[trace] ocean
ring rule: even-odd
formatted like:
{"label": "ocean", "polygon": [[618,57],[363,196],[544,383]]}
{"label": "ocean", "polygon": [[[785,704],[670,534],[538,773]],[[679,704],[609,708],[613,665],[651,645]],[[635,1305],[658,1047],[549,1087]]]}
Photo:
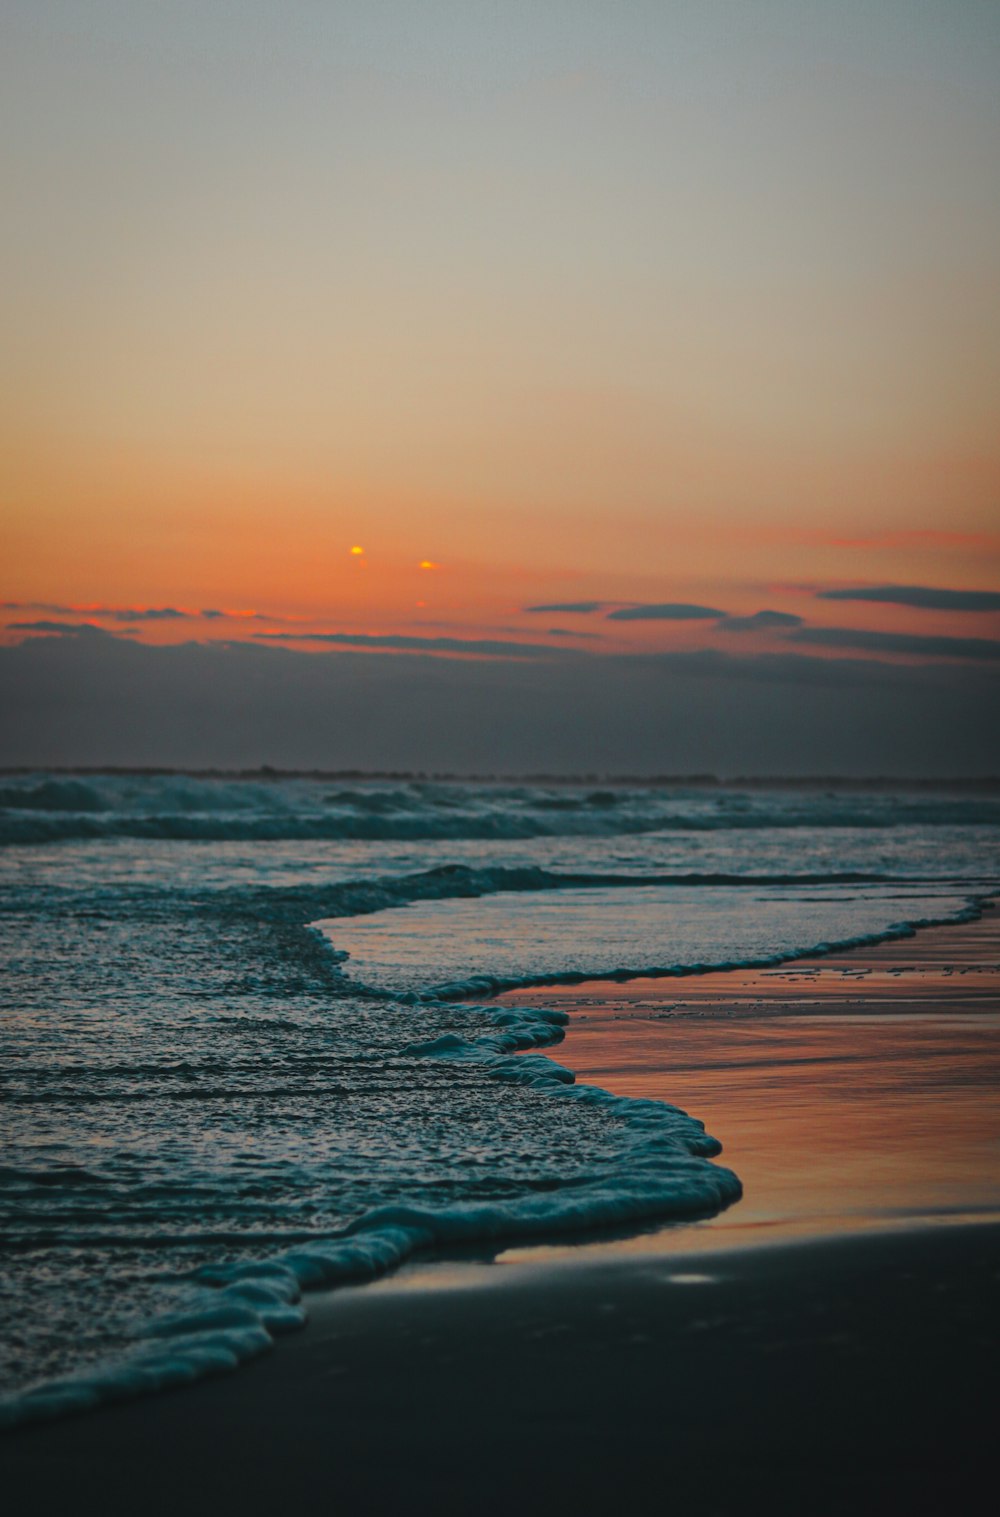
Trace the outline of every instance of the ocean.
{"label": "ocean", "polygon": [[[545,984],[764,964],[909,932],[924,922],[967,920],[998,886],[999,799],[993,791],[806,786],[587,784],[43,773],[0,777],[0,930],[3,936],[3,1150],[0,1158],[2,1421],[61,1414],[232,1368],[305,1322],[304,1291],[370,1278],[419,1253],[706,1217],[739,1201],[741,1182],[697,1117],[660,1102],[629,1100],[578,1083],[557,1060],[566,1015],[546,1005]],[[488,998],[513,985],[538,987],[533,1008],[499,1007]]]}

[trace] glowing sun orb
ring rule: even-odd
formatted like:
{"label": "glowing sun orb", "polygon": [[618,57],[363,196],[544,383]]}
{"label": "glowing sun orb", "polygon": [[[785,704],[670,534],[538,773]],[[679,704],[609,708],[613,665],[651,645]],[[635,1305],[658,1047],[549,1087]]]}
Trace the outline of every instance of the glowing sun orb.
{"label": "glowing sun orb", "polygon": [[433,570],[439,567],[435,562],[428,560],[422,560],[419,565],[420,569],[425,570]]}
{"label": "glowing sun orb", "polygon": [[350,552],[352,556],[362,556],[365,550],[359,546],[351,546]]}

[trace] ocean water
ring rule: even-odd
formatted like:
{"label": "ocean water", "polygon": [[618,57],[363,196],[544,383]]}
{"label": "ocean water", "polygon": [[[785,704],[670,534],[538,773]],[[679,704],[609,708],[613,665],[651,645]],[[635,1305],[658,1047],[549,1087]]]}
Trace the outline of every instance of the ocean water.
{"label": "ocean water", "polygon": [[[0,1366],[3,1421],[58,1414],[231,1368],[304,1321],[303,1290],[371,1277],[417,1251],[704,1216],[739,1201],[740,1183],[697,1118],[660,1102],[628,1101],[579,1084],[557,1061],[563,1015],[545,1006],[546,982],[768,962],[974,914],[977,900],[996,890],[1000,803],[994,795],[879,791],[434,783],[35,774],[0,779],[0,932],[3,942]],[[516,983],[538,986],[536,1008],[513,1012],[488,1004],[493,991]]]}

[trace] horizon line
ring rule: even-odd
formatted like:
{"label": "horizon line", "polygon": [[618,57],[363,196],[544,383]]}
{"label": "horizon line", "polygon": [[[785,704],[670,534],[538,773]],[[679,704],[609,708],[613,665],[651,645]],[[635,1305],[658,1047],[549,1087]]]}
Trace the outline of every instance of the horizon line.
{"label": "horizon line", "polygon": [[601,772],[497,772],[491,773],[414,770],[287,768],[265,764],[249,767],[98,764],[94,765],[40,764],[0,765],[0,776],[63,775],[155,777],[170,776],[211,779],[279,781],[293,779],[328,781],[409,781],[466,784],[600,784],[651,788],[677,786],[712,788],[803,788],[817,786],[862,789],[890,788],[1000,790],[1000,775],[959,775],[945,776],[882,774],[859,776],[840,774],[777,775],[773,774],[720,776],[710,772],[683,774],[624,774]]}

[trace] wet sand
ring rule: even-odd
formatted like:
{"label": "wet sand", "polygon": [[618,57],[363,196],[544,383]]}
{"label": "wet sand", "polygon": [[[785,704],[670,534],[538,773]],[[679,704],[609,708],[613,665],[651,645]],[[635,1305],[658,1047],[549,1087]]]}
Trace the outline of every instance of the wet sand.
{"label": "wet sand", "polygon": [[0,1450],[3,1486],[11,1512],[101,1514],[350,1513],[533,1514],[668,1510],[717,1517],[968,1512],[977,1509],[976,1480],[993,1480],[995,1349],[1000,1322],[1000,1228],[925,1230],[685,1257],[680,1269],[667,1258],[483,1271],[493,1280],[431,1291],[349,1289],[315,1307],[311,1328],[231,1379],[23,1432]]}
{"label": "wet sand", "polygon": [[1000,1214],[1000,911],[988,910],[980,921],[963,926],[927,929],[916,936],[842,954],[797,961],[771,969],[554,987],[508,993],[502,1001],[554,1005],[572,1014],[566,1037],[554,1054],[583,1080],[626,1095],[667,1100],[698,1116],[724,1146],[723,1160],[735,1168],[744,1185],[744,1199],[724,1214],[698,1227],[688,1247],[740,1245],[770,1230],[787,1237],[909,1220]]}
{"label": "wet sand", "polygon": [[1000,1224],[962,1220],[989,1215],[999,1178],[996,1142],[997,916],[976,925],[764,974],[579,987],[544,997],[578,1012],[558,1056],[583,1076],[628,1094],[661,1094],[703,1115],[747,1185],[747,1198],[718,1220],[582,1248],[507,1250],[500,1258],[413,1265],[381,1284],[310,1299],[311,1326],[233,1378],[14,1434],[0,1446],[0,1481],[13,1511],[96,1513],[604,1513],[622,1508],[688,1510],[701,1516],[930,1513],[976,1509],[977,1482],[992,1481],[995,1357],[1000,1321]]}

